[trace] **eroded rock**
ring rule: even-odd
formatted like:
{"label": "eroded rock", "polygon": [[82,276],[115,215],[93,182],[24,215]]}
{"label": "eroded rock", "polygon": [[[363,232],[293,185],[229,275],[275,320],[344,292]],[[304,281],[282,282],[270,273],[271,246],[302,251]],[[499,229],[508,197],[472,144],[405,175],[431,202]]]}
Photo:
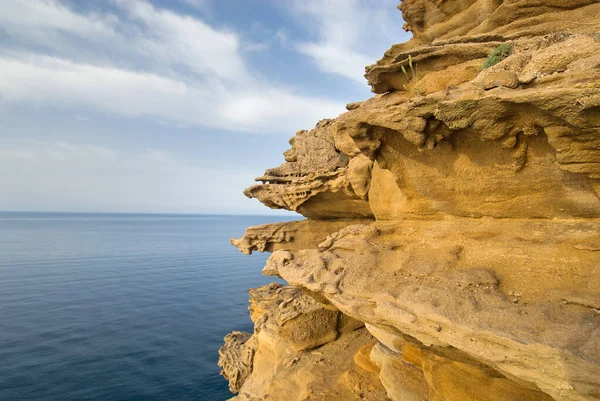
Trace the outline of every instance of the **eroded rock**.
{"label": "eroded rock", "polygon": [[[401,333],[416,340],[422,348],[432,347],[455,349],[519,383],[537,388],[556,399],[574,400],[594,398],[596,386],[590,383],[600,383],[600,322],[593,306],[586,305],[584,299],[600,299],[597,284],[598,257],[596,252],[574,247],[585,239],[598,238],[600,221],[513,221],[454,219],[449,221],[403,221],[350,226],[333,235],[316,249],[296,252],[292,260],[278,268],[278,274],[293,285],[321,295],[346,314],[376,327],[386,327],[393,334]],[[565,292],[575,288],[584,295],[574,295],[568,307]],[[389,348],[400,348],[383,339]],[[457,359],[457,354],[446,355]],[[566,261],[578,261],[566,265]]]}
{"label": "eroded rock", "polygon": [[[371,394],[369,399],[380,400],[386,399],[384,390],[377,375],[360,368],[354,362],[354,356],[365,343],[373,344],[373,339],[363,327],[362,323],[331,308],[326,308],[297,288],[274,283],[250,290],[250,315],[255,325],[254,334],[234,332],[225,337],[225,344],[219,351],[219,365],[222,369],[222,374],[230,381],[230,391],[239,393],[238,400],[318,400],[326,394],[337,399],[360,400],[366,394]],[[326,389],[327,383],[336,383],[335,387]]]}
{"label": "eroded rock", "polygon": [[336,217],[343,218],[372,217],[366,198],[370,177],[364,162],[360,163],[350,161],[355,154],[351,146],[351,139],[345,136],[342,129],[332,120],[323,120],[311,131],[299,131],[290,142],[292,148],[284,153],[286,162],[277,168],[267,170],[264,175],[255,180],[263,182],[246,189],[243,194],[251,198],[256,198],[269,207],[297,211],[307,217],[322,218]]}
{"label": "eroded rock", "polygon": [[[287,162],[257,178],[261,182],[244,192],[271,207],[298,211],[309,220],[250,228],[242,239],[231,241],[246,254],[256,250],[273,252],[262,273],[283,278],[294,287],[273,286],[254,291],[251,311],[255,325],[254,342],[230,339],[228,366],[241,366],[229,372],[242,399],[379,399],[435,401],[600,400],[600,35],[600,2],[593,0],[406,0],[399,6],[414,39],[392,47],[377,64],[366,67],[366,77],[376,97],[346,106],[348,111],[333,120],[321,120],[313,130],[297,133],[284,157]],[[250,370],[247,363],[246,343],[255,347]],[[329,352],[324,366],[314,357],[322,352]],[[492,51],[503,56],[486,62]],[[342,351],[352,348],[353,362]]]}
{"label": "eroded rock", "polygon": [[228,380],[230,391],[234,393],[238,392],[252,371],[253,361],[256,345],[256,339],[252,338],[252,334],[243,332],[234,331],[226,336],[224,339],[225,344],[219,349],[219,360],[218,364],[221,369],[221,374]]}

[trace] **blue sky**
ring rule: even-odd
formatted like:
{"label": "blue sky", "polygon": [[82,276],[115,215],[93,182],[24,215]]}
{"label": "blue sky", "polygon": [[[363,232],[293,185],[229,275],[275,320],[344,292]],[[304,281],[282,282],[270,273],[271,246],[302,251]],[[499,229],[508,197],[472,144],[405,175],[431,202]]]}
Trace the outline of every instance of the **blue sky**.
{"label": "blue sky", "polygon": [[403,22],[394,0],[0,0],[0,210],[258,214],[271,213],[266,207],[244,197],[241,191],[267,168],[280,165],[290,137],[300,129],[311,129],[320,118],[334,117],[344,111],[344,104],[372,96],[362,76],[365,65],[373,63],[394,43],[406,41],[410,36],[401,30]]}

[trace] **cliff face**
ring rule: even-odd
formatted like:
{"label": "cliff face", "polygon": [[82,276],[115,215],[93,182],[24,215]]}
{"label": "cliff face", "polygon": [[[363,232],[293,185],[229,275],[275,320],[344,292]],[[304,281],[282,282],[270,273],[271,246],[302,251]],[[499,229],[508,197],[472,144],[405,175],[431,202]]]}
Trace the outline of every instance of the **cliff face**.
{"label": "cliff face", "polygon": [[230,334],[220,352],[223,371],[239,400],[544,400],[600,400],[600,3],[596,0],[404,0],[399,7],[414,38],[387,51],[381,61],[366,68],[366,77],[376,95],[365,102],[348,104],[348,112],[333,120],[321,120],[313,130],[297,132],[281,166],[266,171],[245,193],[271,207],[298,211],[309,220],[248,228],[244,237],[231,242],[244,252],[273,251],[262,273],[285,279],[291,286],[272,285],[251,291],[251,313],[256,332]]}

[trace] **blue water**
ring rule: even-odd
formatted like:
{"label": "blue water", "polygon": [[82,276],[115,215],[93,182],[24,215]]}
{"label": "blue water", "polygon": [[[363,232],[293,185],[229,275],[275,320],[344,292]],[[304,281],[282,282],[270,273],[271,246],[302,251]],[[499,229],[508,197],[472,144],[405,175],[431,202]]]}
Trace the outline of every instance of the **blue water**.
{"label": "blue water", "polygon": [[216,364],[223,337],[232,330],[252,331],[247,309],[247,289],[274,281],[259,274],[268,255],[258,254],[246,257],[228,243],[230,238],[241,236],[247,226],[283,220],[276,217],[58,214],[0,213],[0,401],[96,400],[101,401],[166,400],[225,400],[231,396]]}

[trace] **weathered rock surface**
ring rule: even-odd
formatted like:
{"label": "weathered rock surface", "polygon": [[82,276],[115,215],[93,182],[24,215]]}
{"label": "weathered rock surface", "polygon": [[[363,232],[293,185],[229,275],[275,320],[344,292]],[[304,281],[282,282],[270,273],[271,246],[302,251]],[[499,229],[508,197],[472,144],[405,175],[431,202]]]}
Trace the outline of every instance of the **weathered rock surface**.
{"label": "weathered rock surface", "polygon": [[[593,0],[404,0],[399,7],[414,37],[409,42],[393,46],[379,62],[366,68],[366,77],[376,95],[366,101],[351,103],[339,118],[320,121],[313,130],[297,132],[281,166],[267,171],[246,193],[271,207],[295,210],[310,219],[249,228],[243,238],[231,242],[246,254],[255,250],[273,252],[262,273],[283,278],[294,287],[273,286],[252,291],[251,312],[256,329],[252,337],[237,333],[229,336],[222,351],[223,372],[243,399],[383,399],[402,400],[459,401],[600,400],[600,33],[600,2]],[[307,355],[332,349],[331,362],[318,368],[318,376],[331,378],[330,385],[316,378],[307,366],[316,361]],[[306,365],[286,365],[285,358],[305,358]],[[366,328],[344,334],[342,327],[355,328],[365,322]],[[341,378],[355,377],[355,388]],[[340,347],[353,351],[339,354]]]}
{"label": "weathered rock surface", "polygon": [[321,120],[313,131],[300,131],[290,141],[292,148],[284,153],[286,162],[279,167],[267,170],[264,175],[255,179],[263,183],[244,190],[246,196],[256,198],[271,208],[279,208],[296,211],[308,217],[318,218],[331,217],[372,217],[366,198],[370,182],[370,172],[373,162],[362,155],[351,139],[330,120]]}
{"label": "weathered rock surface", "polygon": [[517,220],[509,221],[461,219],[442,221],[415,221],[387,222],[350,226],[331,236],[316,249],[299,251],[277,266],[277,274],[293,285],[318,294],[345,313],[373,326],[383,328],[399,336],[408,336],[421,348],[434,348],[438,354],[460,361],[464,358],[472,359],[492,368],[500,375],[541,390],[557,399],[584,399],[592,396],[600,381],[600,318],[600,293],[598,289],[598,252],[582,249],[583,244],[599,243],[600,221],[572,222]]}
{"label": "weathered rock surface", "polygon": [[231,240],[232,244],[245,254],[252,254],[253,251],[266,252],[273,252],[279,249],[297,250],[316,247],[320,243],[329,235],[349,225],[365,223],[373,219],[339,219],[337,220],[305,220],[282,223],[267,224],[259,226],[249,227],[243,237]]}
{"label": "weathered rock surface", "polygon": [[368,393],[369,399],[380,400],[387,399],[385,390],[379,381],[377,374],[364,369],[354,362],[354,357],[362,346],[375,344],[375,339],[363,328],[363,323],[347,316],[333,308],[325,308],[297,288],[273,283],[250,291],[250,315],[255,325],[254,334],[235,332],[226,336],[224,346],[219,350],[222,373],[229,381],[231,391],[239,394],[236,400],[326,400],[331,399],[360,400]]}

